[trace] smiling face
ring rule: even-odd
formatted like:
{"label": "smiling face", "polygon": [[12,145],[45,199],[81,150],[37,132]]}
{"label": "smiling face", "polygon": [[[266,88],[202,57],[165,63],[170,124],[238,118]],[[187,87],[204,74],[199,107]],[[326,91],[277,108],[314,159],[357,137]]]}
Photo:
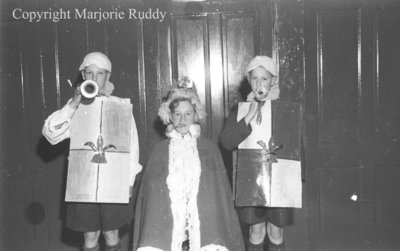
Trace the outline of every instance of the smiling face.
{"label": "smiling face", "polygon": [[91,64],[91,65],[84,67],[86,68],[82,71],[82,75],[84,80],[92,80],[96,82],[99,88],[99,91],[103,90],[107,81],[108,81],[109,77],[109,72],[96,66],[95,64]]}
{"label": "smiling face", "polygon": [[263,100],[267,97],[270,90],[271,86],[274,82],[276,78],[267,70],[263,67],[261,67],[261,66],[256,68],[249,73],[249,81],[251,86],[252,92],[257,96],[255,97],[259,100]]}
{"label": "smiling face", "polygon": [[189,128],[195,121],[195,111],[193,105],[188,101],[190,100],[178,100],[178,101],[171,103],[171,117],[172,123],[178,133],[185,134],[189,132]]}

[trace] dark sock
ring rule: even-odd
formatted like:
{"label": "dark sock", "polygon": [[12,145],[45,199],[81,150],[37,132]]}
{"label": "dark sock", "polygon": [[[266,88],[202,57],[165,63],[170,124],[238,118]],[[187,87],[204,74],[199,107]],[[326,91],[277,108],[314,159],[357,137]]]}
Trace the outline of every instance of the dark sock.
{"label": "dark sock", "polygon": [[122,246],[120,242],[117,243],[117,244],[110,246],[106,244],[106,248],[105,251],[120,251]]}
{"label": "dark sock", "polygon": [[284,242],[283,242],[280,244],[275,244],[270,241],[268,244],[268,251],[283,251],[285,250],[284,246]]}
{"label": "dark sock", "polygon": [[263,242],[259,244],[252,244],[249,240],[246,248],[247,251],[263,251],[264,249],[264,242]]}
{"label": "dark sock", "polygon": [[100,247],[98,244],[94,247],[90,248],[85,247],[84,245],[83,250],[84,251],[100,251]]}

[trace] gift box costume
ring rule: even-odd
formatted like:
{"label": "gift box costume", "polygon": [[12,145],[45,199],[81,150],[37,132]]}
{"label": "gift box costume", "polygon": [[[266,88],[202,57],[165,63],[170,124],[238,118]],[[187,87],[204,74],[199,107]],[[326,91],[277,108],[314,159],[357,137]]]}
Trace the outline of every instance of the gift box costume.
{"label": "gift box costume", "polygon": [[[278,163],[274,163],[275,168],[281,164],[286,165],[289,163],[291,169],[296,169],[296,186],[286,188],[284,192],[291,191],[287,194],[281,194],[277,197],[279,203],[270,197],[264,198],[265,192],[272,197],[273,186],[268,189],[262,186],[265,184],[271,185],[276,179],[271,171],[274,166],[265,169],[269,171],[266,176],[256,170],[264,170],[263,161],[264,154],[262,148],[258,143],[260,140],[267,145],[271,137],[276,140],[277,145],[283,143],[283,150],[278,151],[278,157],[281,154],[284,159],[297,160],[299,150],[296,137],[290,138],[292,127],[300,125],[298,117],[299,109],[292,109],[292,106],[278,101],[270,102],[279,98],[279,86],[276,81],[271,86],[268,92],[262,90],[263,86],[259,87],[248,95],[247,101],[233,107],[227,119],[220,137],[221,142],[224,147],[229,150],[240,149],[236,152],[236,160],[234,160],[235,170],[242,177],[236,176],[234,182],[237,193],[235,193],[237,205],[242,207],[238,208],[241,221],[252,224],[268,221],[272,223],[276,226],[282,227],[289,223],[289,219],[287,209],[282,208],[266,207],[264,206],[277,205],[274,207],[296,207],[301,206],[301,188],[300,169],[299,162],[278,160]],[[271,58],[263,56],[256,56],[249,64],[246,71],[250,80],[250,72],[259,67],[263,67],[266,70],[273,76],[278,77],[278,71],[276,65]],[[255,98],[258,102],[257,113],[255,118],[248,124],[246,124],[244,117],[249,109],[250,104]],[[295,200],[286,201],[287,195],[292,199],[292,190],[295,190]],[[288,175],[280,176],[284,179],[292,178],[292,172]],[[261,178],[268,178],[269,182],[261,182]],[[295,133],[300,130],[300,126],[294,129]],[[296,121],[289,126],[281,126]],[[277,171],[284,171],[278,167]],[[291,127],[287,131],[286,127]],[[255,194],[254,192],[262,192]]]}
{"label": "gift box costume", "polygon": [[[130,135],[122,150],[128,154],[124,163],[127,175],[124,178],[126,186],[122,187],[126,195],[125,203],[116,204],[112,203],[67,203],[66,226],[77,231],[87,232],[101,230],[105,231],[117,229],[131,220],[133,216],[133,206],[132,199],[129,199],[129,186],[133,186],[136,174],[141,171],[141,166],[139,162],[139,146],[136,125],[130,108],[122,115],[124,118],[128,117],[129,123],[121,123],[125,128],[124,132]],[[78,114],[85,115],[86,111],[82,111],[88,106],[82,104],[75,109],[70,106],[71,98],[64,107],[50,115],[46,120],[43,127],[42,133],[51,144],[56,144],[68,138],[71,138],[71,145],[74,141],[85,140],[78,145],[88,153],[88,160],[83,163],[82,159],[70,157],[75,155],[70,153],[69,160],[69,166],[72,168],[78,168],[83,165],[89,163],[97,167],[110,164],[109,168],[111,172],[115,168],[113,159],[115,154],[116,147],[120,151],[121,145],[117,146],[113,141],[117,138],[127,138],[116,134],[120,133],[111,125],[101,129],[106,129],[101,135],[97,135],[92,139],[88,141],[81,138],[86,132],[79,131],[80,125],[87,124],[86,120],[78,121]],[[126,106],[130,107],[130,100],[116,97],[111,95],[114,88],[113,84],[107,80],[104,87],[99,91],[99,95],[95,97],[93,103],[112,104]],[[78,70],[83,70],[88,66],[92,64],[111,73],[111,63],[105,55],[97,52],[87,54]],[[112,114],[119,118],[120,111],[112,106],[113,110],[105,109],[103,113]],[[95,118],[102,117],[99,113],[86,115]],[[113,135],[112,139],[105,137],[109,135]],[[101,127],[93,125],[96,129]],[[74,183],[70,188],[75,188]]]}

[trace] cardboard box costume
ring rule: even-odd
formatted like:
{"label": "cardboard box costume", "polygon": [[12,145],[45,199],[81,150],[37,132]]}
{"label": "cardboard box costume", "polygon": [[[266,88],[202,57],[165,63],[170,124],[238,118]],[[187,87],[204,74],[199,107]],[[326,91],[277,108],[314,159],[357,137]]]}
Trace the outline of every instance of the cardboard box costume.
{"label": "cardboard box costume", "polygon": [[129,203],[129,183],[131,159],[130,155],[131,143],[132,105],[128,99],[118,99],[122,102],[116,102],[112,100],[95,99],[89,104],[82,103],[76,111],[72,120],[70,129],[71,135],[66,194],[65,200],[71,202],[115,203]]}
{"label": "cardboard box costume", "polygon": [[[267,100],[260,110],[262,119],[259,124],[256,119],[251,121],[252,132],[246,139],[239,144],[237,153],[236,151],[233,156],[234,169],[234,198],[236,206],[255,206],[278,207],[291,207],[300,208],[302,204],[301,166],[300,159],[301,115],[301,108],[298,104],[275,101],[272,102]],[[240,102],[238,106],[237,121],[240,121],[247,113],[251,102]],[[261,142],[268,146],[271,138],[272,137],[276,145],[281,145],[284,147],[274,153],[267,152],[272,149],[264,149]],[[272,163],[267,159],[271,156],[276,155],[276,162]]]}

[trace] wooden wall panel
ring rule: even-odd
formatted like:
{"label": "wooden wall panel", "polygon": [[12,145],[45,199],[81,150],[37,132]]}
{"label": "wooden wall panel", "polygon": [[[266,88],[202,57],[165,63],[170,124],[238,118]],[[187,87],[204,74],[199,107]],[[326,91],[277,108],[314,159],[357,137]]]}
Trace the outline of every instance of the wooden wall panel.
{"label": "wooden wall panel", "polygon": [[4,196],[1,197],[0,218],[0,250],[13,250],[17,251],[21,250],[32,250],[35,241],[34,236],[35,230],[32,224],[35,216],[28,213],[33,212],[27,210],[32,197],[32,192],[31,190],[32,186],[31,179],[28,177],[17,179],[13,178],[2,181],[0,189]]}
{"label": "wooden wall panel", "polygon": [[42,100],[43,98],[43,119],[47,118],[50,114],[61,106],[59,96],[59,84],[57,84],[57,79],[56,74],[58,74],[59,70],[58,64],[55,63],[58,62],[58,57],[56,60],[56,51],[57,49],[55,40],[57,39],[56,34],[57,26],[53,23],[45,23],[40,26],[40,53],[41,61],[40,59],[41,68],[40,72],[41,78],[41,87],[43,95]]}
{"label": "wooden wall panel", "polygon": [[223,44],[224,48],[224,64],[225,68],[224,72],[225,92],[225,112],[227,116],[231,107],[239,101],[246,100],[246,96],[250,91],[250,87],[247,80],[245,70],[247,65],[250,61],[259,51],[257,35],[258,33],[258,22],[255,13],[247,13],[243,14],[230,14],[222,15]]}
{"label": "wooden wall panel", "polygon": [[375,132],[374,127],[374,108],[375,86],[374,88],[376,67],[374,66],[375,58],[374,24],[373,9],[363,9],[360,17],[361,19],[361,24],[360,29],[361,33],[359,37],[361,43],[359,46],[359,52],[361,56],[359,59],[359,63],[361,66],[361,79],[358,80],[362,83],[361,91],[359,94],[360,99],[359,102],[359,125],[360,123],[359,132],[360,142],[364,144],[373,140]]}
{"label": "wooden wall panel", "polygon": [[[308,232],[312,251],[328,248],[339,249],[343,248],[356,249],[364,245],[372,250],[388,249],[398,247],[393,241],[391,232],[398,235],[399,219],[395,212],[399,210],[398,200],[393,199],[400,195],[396,180],[399,176],[398,169],[400,146],[396,136],[397,129],[392,129],[399,123],[398,103],[391,98],[398,90],[394,83],[398,74],[392,66],[398,64],[399,34],[396,28],[399,20],[398,2],[386,1],[379,4],[375,1],[352,2],[344,1],[306,1],[306,29],[305,36],[306,72],[306,155],[308,167],[307,184],[309,223]],[[358,197],[351,199],[352,193]],[[351,238],[344,237],[344,232]]]}
{"label": "wooden wall panel", "polygon": [[106,44],[106,49],[111,60],[113,69],[110,81],[114,82],[115,90],[113,94],[120,97],[131,98],[135,110],[134,115],[139,117],[139,96],[138,73],[138,62],[139,57],[137,47],[138,49],[138,38],[142,39],[141,28],[140,30],[141,23],[138,21],[119,21],[111,22],[107,23]]}
{"label": "wooden wall panel", "polygon": [[400,134],[400,102],[398,97],[400,94],[400,88],[398,82],[400,75],[399,69],[400,61],[400,33],[398,27],[400,20],[400,5],[394,8],[386,9],[382,8],[376,9],[374,13],[375,31],[375,56],[376,60],[375,71],[375,106],[374,113],[375,117],[374,124],[375,128],[374,133],[376,142],[380,142],[373,161],[376,167],[376,224],[379,229],[397,229],[400,225],[400,219],[397,213],[400,209],[400,205],[397,198],[400,196],[400,188],[398,180],[400,176],[399,168],[400,158],[399,154],[400,150],[400,144],[399,140]]}
{"label": "wooden wall panel", "polygon": [[223,46],[221,42],[222,38],[221,14],[209,14],[208,17],[209,50],[209,54],[210,63],[209,67],[210,89],[211,105],[212,109],[209,109],[208,117],[212,118],[212,133],[211,137],[216,143],[219,139],[220,133],[223,127],[224,119],[224,99],[223,64]]}
{"label": "wooden wall panel", "polygon": [[376,41],[377,47],[376,56],[377,60],[376,77],[376,131],[376,136],[382,140],[392,140],[400,137],[400,101],[399,97],[400,93],[400,86],[398,82],[400,75],[399,67],[400,63],[400,31],[398,25],[400,22],[400,8],[394,8],[386,10],[377,10],[375,17],[376,19]]}
{"label": "wooden wall panel", "polygon": [[304,19],[302,11],[303,7],[303,1],[299,1],[283,0],[285,1],[274,2],[274,9],[273,13],[275,13],[274,20],[260,20],[260,29],[268,23],[272,23],[275,24],[275,32],[272,36],[266,32],[260,32],[260,35],[268,35],[273,37],[274,45],[274,53],[266,53],[266,55],[273,55],[279,60],[279,70],[280,74],[279,78],[280,92],[280,99],[302,104],[304,99]]}
{"label": "wooden wall panel", "polygon": [[[82,78],[79,72],[79,67],[84,56],[88,51],[88,46],[87,27],[80,21],[72,21],[65,23],[60,23],[56,29],[56,53],[55,51],[57,77],[56,81],[54,82],[59,90],[60,102],[60,107],[64,106],[69,99],[73,96],[74,88],[69,85],[68,79],[72,82],[72,86],[74,86],[82,80]],[[70,49],[74,47],[74,51]]]}
{"label": "wooden wall panel", "polygon": [[[1,184],[0,192],[1,204],[0,212],[1,238],[0,249],[9,250],[21,250],[34,246],[34,239],[30,232],[35,231],[34,225],[26,218],[26,214],[34,217],[27,208],[32,199],[33,193],[28,191],[32,191],[33,185],[32,180],[32,176],[35,172],[34,166],[32,166],[32,142],[29,136],[31,115],[28,110],[30,108],[29,87],[28,83],[33,84],[30,80],[34,80],[35,76],[28,75],[29,65],[26,59],[30,56],[26,54],[27,36],[24,30],[26,27],[23,23],[13,21],[7,22],[2,19],[1,26],[2,31],[1,38],[1,43],[3,47],[1,49],[1,98],[0,105],[2,114],[1,119],[0,154],[1,168],[0,180]],[[14,218],[9,216],[14,214]]]}
{"label": "wooden wall panel", "polygon": [[320,144],[343,143],[352,142],[358,139],[359,89],[359,76],[360,72],[359,65],[359,31],[360,27],[359,18],[360,13],[356,10],[328,10],[319,13],[319,68],[320,73],[319,86],[319,130]]}
{"label": "wooden wall panel", "polygon": [[335,229],[348,228],[356,228],[358,225],[358,205],[354,201],[350,199],[353,194],[358,194],[359,183],[357,182],[358,178],[358,167],[338,168],[325,168],[320,170],[320,191],[321,195],[320,199],[321,215],[321,229],[324,231]]}
{"label": "wooden wall panel", "polygon": [[[1,99],[2,121],[8,120],[8,123],[2,123],[3,132],[15,130],[23,132],[26,125],[26,121],[24,107],[25,107],[24,88],[25,81],[23,73],[22,51],[22,47],[25,39],[23,31],[23,24],[16,22],[7,23],[3,22],[1,24],[2,33],[1,40],[3,46],[1,50],[1,68],[2,66],[1,79],[2,83],[1,88]],[[26,143],[25,134],[21,133],[16,135],[1,133],[1,147],[13,148],[22,146]]]}
{"label": "wooden wall panel", "polygon": [[25,109],[27,121],[29,121],[29,125],[26,129],[29,141],[29,157],[26,157],[26,167],[30,172],[30,181],[31,185],[30,190],[32,197],[30,201],[27,201],[26,212],[32,218],[26,222],[34,227],[33,231],[36,233],[32,243],[32,249],[42,249],[46,248],[47,244],[43,244],[48,241],[47,228],[47,212],[46,208],[47,204],[47,175],[46,170],[42,165],[42,160],[41,156],[37,154],[40,147],[42,136],[40,133],[43,125],[44,115],[44,104],[45,98],[43,94],[44,78],[41,45],[40,29],[40,25],[36,23],[28,24],[29,28],[26,28],[26,40],[23,51],[24,57],[24,74],[26,81],[25,95],[26,105]]}
{"label": "wooden wall panel", "polygon": [[[162,98],[166,97],[167,91],[162,91],[161,86],[164,86],[161,81],[165,76],[161,75],[161,63],[167,61],[161,61],[161,57],[169,51],[169,39],[168,35],[161,36],[161,32],[160,25],[154,22],[145,22],[143,25],[143,43],[142,47],[143,65],[145,73],[142,80],[144,89],[140,91],[145,96],[142,118],[142,127],[145,132],[141,134],[143,140],[148,143],[140,150],[148,152],[143,158],[147,160],[148,156],[151,152],[154,145],[163,138],[163,131],[165,127],[158,118],[158,108],[160,107]],[[159,44],[164,43],[166,42],[164,50],[160,48]],[[166,90],[170,84],[167,80],[167,82],[163,82],[166,86]],[[167,62],[170,62],[169,57]],[[145,57],[148,60],[144,60]]]}
{"label": "wooden wall panel", "polygon": [[400,223],[400,216],[397,214],[400,210],[400,203],[398,203],[400,196],[400,185],[399,181],[400,173],[400,167],[399,165],[391,167],[378,165],[376,167],[376,209],[376,224],[378,229],[395,229],[399,227]]}

